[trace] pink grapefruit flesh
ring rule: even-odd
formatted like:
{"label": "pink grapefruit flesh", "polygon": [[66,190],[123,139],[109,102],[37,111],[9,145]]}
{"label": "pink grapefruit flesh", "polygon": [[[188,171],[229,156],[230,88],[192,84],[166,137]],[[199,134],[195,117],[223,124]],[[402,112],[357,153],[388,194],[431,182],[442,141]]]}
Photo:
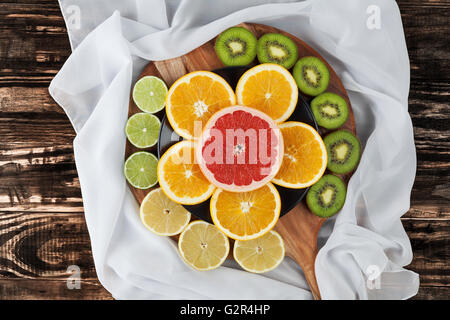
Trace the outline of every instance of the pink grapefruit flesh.
{"label": "pink grapefruit flesh", "polygon": [[196,147],[196,157],[201,170],[207,179],[216,186],[225,190],[233,192],[242,192],[254,190],[260,188],[272,179],[280,168],[283,156],[283,142],[281,133],[274,121],[266,114],[253,108],[238,106],[231,106],[223,109],[214,114],[207,123]]}

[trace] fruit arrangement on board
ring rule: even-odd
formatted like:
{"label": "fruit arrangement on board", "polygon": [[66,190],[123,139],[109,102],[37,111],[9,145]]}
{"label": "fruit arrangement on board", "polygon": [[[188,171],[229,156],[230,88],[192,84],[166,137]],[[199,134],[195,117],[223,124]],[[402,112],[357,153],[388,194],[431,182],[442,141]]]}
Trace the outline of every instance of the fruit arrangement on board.
{"label": "fruit arrangement on board", "polygon": [[[277,186],[292,189],[309,188],[305,202],[313,214],[325,218],[333,216],[343,207],[346,196],[346,185],[341,176],[354,170],[360,160],[361,148],[358,138],[342,127],[348,119],[349,107],[343,97],[328,91],[330,80],[330,73],[326,65],[319,57],[302,56],[295,42],[287,36],[279,33],[267,33],[258,38],[250,31],[241,27],[233,27],[221,33],[216,39],[215,48],[218,58],[228,67],[253,65],[256,58],[260,62],[243,73],[234,89],[222,76],[210,71],[195,71],[180,77],[168,88],[161,78],[146,75],[136,82],[132,94],[133,101],[142,112],[133,114],[126,123],[125,131],[128,141],[135,147],[142,150],[132,154],[125,160],[124,173],[129,184],[136,189],[150,190],[141,203],[140,218],[149,231],[161,236],[179,236],[178,243],[179,254],[188,265],[198,270],[211,270],[220,266],[230,253],[230,238],[234,240],[233,257],[244,270],[257,273],[267,272],[277,267],[284,258],[285,250],[282,237],[273,229],[279,219],[282,203]],[[183,140],[174,144],[164,152],[159,159],[147,150],[157,144],[161,123],[155,114],[164,110],[168,121],[173,129]],[[310,124],[289,120],[303,94],[313,98],[310,103],[312,113],[318,125],[328,132],[324,138]],[[212,224],[192,218],[185,206],[198,204],[209,200]]]}

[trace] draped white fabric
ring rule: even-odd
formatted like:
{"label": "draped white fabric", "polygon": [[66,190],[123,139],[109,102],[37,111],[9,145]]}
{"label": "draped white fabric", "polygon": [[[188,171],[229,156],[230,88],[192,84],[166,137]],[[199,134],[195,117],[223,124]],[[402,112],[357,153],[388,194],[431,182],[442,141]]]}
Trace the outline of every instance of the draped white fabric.
{"label": "draped white fabric", "polygon": [[66,112],[78,134],[73,143],[96,270],[101,283],[118,299],[312,299],[300,268],[289,257],[274,271],[261,275],[244,272],[232,261],[213,271],[201,272],[192,270],[180,260],[175,245],[170,239],[152,234],[141,223],[138,216],[138,205],[127,187],[122,173],[125,143],[124,126],[126,122],[130,89],[139,73],[149,60],[161,60],[185,54],[209,40],[228,27],[245,21],[271,25],[296,35],[318,50],[337,72],[348,91],[355,114],[358,135],[364,148],[360,165],[350,181],[345,206],[339,214],[325,223],[319,235],[320,250],[316,262],[317,278],[322,297],[326,299],[405,299],[417,294],[419,282],[418,275],[403,268],[411,262],[412,252],[409,240],[399,219],[409,208],[410,193],[415,174],[416,160],[412,126],[407,107],[409,84],[409,63],[399,10],[394,0],[317,0],[313,1],[225,0],[206,1],[202,0],[59,0],[65,18],[73,52],[49,87],[50,93]]}

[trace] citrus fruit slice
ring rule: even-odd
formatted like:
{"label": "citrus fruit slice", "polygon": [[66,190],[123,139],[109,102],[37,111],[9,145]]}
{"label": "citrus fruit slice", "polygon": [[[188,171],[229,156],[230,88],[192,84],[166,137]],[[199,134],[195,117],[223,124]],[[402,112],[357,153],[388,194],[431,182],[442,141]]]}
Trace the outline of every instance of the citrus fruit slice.
{"label": "citrus fruit slice", "polygon": [[183,206],[172,201],[165,194],[160,187],[149,192],[141,203],[140,210],[140,217],[142,222],[149,230],[158,235],[165,236],[172,236],[181,233],[190,221],[191,215]]}
{"label": "citrus fruit slice", "polygon": [[178,203],[190,205],[199,203],[208,199],[214,191],[215,187],[203,175],[199,167],[195,162],[194,145],[193,141],[182,141],[177,143],[168,149],[161,158],[158,164],[157,172],[159,183],[163,191],[169,198]]}
{"label": "citrus fruit slice", "polygon": [[272,182],[284,187],[297,189],[304,188],[312,185],[320,179],[325,171],[327,163],[327,152],[323,141],[321,137],[315,129],[307,124],[299,122],[290,121],[279,125],[284,141],[284,155],[281,167]]}
{"label": "citrus fruit slice", "polygon": [[192,139],[201,134],[201,130],[207,121],[214,113],[223,108],[229,106],[234,105],[236,100],[235,95],[231,87],[223,78],[216,74],[208,71],[196,71],[183,76],[174,83],[169,90],[166,102],[166,106],[167,117],[173,129],[181,136],[187,139]]}
{"label": "citrus fruit slice", "polygon": [[229,252],[229,243],[228,238],[213,225],[203,221],[194,221],[187,226],[180,236],[178,244],[179,252],[183,259],[189,266],[202,271],[215,269],[223,263],[227,257]]}
{"label": "citrus fruit slice", "polygon": [[145,76],[136,82],[133,91],[132,96],[135,103],[138,108],[145,112],[154,113],[158,112],[164,108],[165,101],[168,89],[164,81],[157,77],[153,76]]}
{"label": "citrus fruit slice", "polygon": [[270,271],[276,268],[284,259],[285,252],[283,240],[279,234],[273,230],[258,238],[247,241],[242,241],[238,240],[234,244],[233,254],[234,258],[243,269],[250,272],[258,273],[262,273]]}
{"label": "citrus fruit slice", "polygon": [[148,152],[140,151],[142,152],[137,152],[129,156],[125,162],[124,167],[124,174],[129,184],[136,188],[141,189],[147,189],[153,186],[158,182],[157,177],[157,167],[158,161],[156,157],[152,154]]}
{"label": "citrus fruit slice", "polygon": [[283,141],[280,131],[272,119],[264,113],[252,108],[237,106],[225,108],[214,114],[206,125],[196,148],[196,158],[205,177],[213,184],[225,190],[233,192],[241,192],[254,190],[260,188],[273,178],[281,166],[283,151]]}
{"label": "citrus fruit slice", "polygon": [[267,63],[256,66],[244,73],[238,82],[236,89],[237,103],[243,105],[257,109],[269,115],[276,123],[280,123],[288,119],[293,112],[297,104],[298,98],[298,89],[295,80],[289,71],[280,65]]}
{"label": "citrus fruit slice", "polygon": [[272,229],[278,220],[280,213],[281,203],[280,196],[276,188],[270,182],[264,186],[256,190],[239,193],[229,192],[221,189],[217,189],[212,196],[210,204],[210,210],[212,219],[217,228],[231,238],[238,240],[248,240],[255,239],[265,234]]}
{"label": "citrus fruit slice", "polygon": [[128,119],[125,130],[127,138],[132,144],[138,148],[147,148],[155,145],[158,140],[158,137],[161,124],[159,119],[155,116],[151,114],[147,113],[136,113]]}

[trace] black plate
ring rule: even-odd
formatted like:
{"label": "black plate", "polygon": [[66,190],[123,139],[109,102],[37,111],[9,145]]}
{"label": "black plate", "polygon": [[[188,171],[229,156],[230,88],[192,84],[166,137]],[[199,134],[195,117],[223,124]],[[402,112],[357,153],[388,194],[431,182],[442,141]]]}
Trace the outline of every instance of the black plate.
{"label": "black plate", "polygon": [[[299,189],[290,189],[275,185],[279,192],[281,199],[281,216],[290,211],[306,194],[309,188]],[[157,148],[158,154],[159,159],[167,149],[174,144],[182,140],[182,138],[175,133],[165,115],[161,126]],[[299,100],[295,110],[288,120],[304,122],[312,126],[317,130],[319,129],[305,97],[299,95]],[[234,88],[235,88],[239,79],[245,71],[251,68],[249,67],[227,67],[221,69],[213,70],[213,72],[221,76]],[[210,201],[208,200],[204,202],[196,205],[184,205],[185,208],[197,217],[208,222],[212,222],[209,209]]]}

